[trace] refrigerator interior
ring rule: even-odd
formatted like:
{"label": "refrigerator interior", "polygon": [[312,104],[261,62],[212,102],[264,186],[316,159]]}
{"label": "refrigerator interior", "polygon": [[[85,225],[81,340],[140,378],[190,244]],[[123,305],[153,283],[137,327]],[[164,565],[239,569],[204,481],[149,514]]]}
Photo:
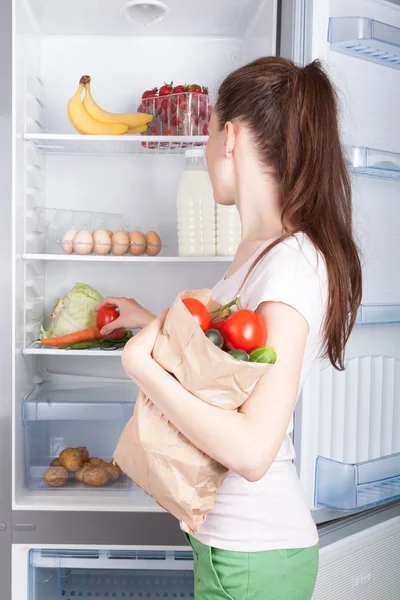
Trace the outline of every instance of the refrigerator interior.
{"label": "refrigerator interior", "polygon": [[[173,79],[176,83],[194,82],[209,86],[211,98],[226,73],[258,56],[276,53],[277,0],[204,2],[169,0],[170,17],[149,27],[139,27],[119,13],[123,0],[53,1],[15,0],[14,79],[14,251],[15,273],[14,279],[13,500],[14,510],[160,510],[133,485],[122,489],[48,489],[39,482],[45,467],[63,446],[98,445],[95,438],[105,439],[97,404],[83,386],[123,383],[125,376],[120,363],[120,352],[43,350],[36,342],[42,325],[46,324],[56,298],[64,296],[77,281],[90,284],[103,295],[133,297],[156,314],[167,306],[181,289],[208,287],[219,279],[228,267],[229,257],[180,259],[177,252],[176,201],[178,180],[184,164],[184,148],[205,143],[206,138],[183,138],[174,144],[154,138],[157,148],[143,149],[141,136],[82,136],[74,130],[67,119],[67,103],[77,89],[81,75],[91,74],[93,95],[101,106],[113,112],[136,111],[143,91]],[[59,247],[50,254],[38,208],[119,214],[129,229],[156,230],[162,238],[163,249],[158,257],[63,255]],[[126,391],[108,395],[102,402],[129,403],[132,409],[137,392],[133,385]],[[107,448],[88,449],[110,459],[111,437]],[[52,399],[43,384],[53,385],[58,399]],[[124,423],[113,424],[113,440]],[[69,385],[81,382],[80,392],[70,390]],[[38,434],[43,437],[36,446],[29,441]],[[64,411],[61,405],[73,404],[77,410]],[[28,404],[34,393],[36,405]]]}

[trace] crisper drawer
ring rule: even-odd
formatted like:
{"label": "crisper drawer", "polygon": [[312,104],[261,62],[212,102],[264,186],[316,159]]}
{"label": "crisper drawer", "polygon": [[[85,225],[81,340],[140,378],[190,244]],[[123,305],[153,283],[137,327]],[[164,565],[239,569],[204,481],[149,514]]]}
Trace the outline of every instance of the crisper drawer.
{"label": "crisper drawer", "polygon": [[[23,404],[23,420],[25,439],[25,454],[27,486],[33,490],[47,490],[50,494],[69,493],[99,493],[106,490],[120,491],[133,489],[132,481],[110,465],[121,432],[132,415],[137,391],[136,387],[129,383],[107,384],[65,384],[45,382],[34,389]],[[86,469],[91,471],[91,478],[85,477]],[[55,466],[49,470],[51,463]],[[82,459],[77,463],[80,454]],[[60,463],[61,452],[63,457]]]}
{"label": "crisper drawer", "polygon": [[29,600],[65,600],[90,599],[96,600],[123,599],[163,600],[194,598],[193,564],[191,551],[138,550],[120,551],[72,551],[42,550],[30,550],[30,591]]}

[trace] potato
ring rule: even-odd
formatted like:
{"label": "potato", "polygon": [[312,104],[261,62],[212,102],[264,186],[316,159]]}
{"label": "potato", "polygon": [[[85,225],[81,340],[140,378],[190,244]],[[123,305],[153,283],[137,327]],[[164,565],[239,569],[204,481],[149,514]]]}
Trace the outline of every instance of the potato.
{"label": "potato", "polygon": [[109,480],[109,476],[104,467],[100,466],[96,466],[92,468],[88,468],[83,471],[82,478],[83,482],[87,485],[94,487],[100,487],[105,485]]}
{"label": "potato", "polygon": [[104,460],[100,458],[96,457],[92,457],[88,459],[88,462],[93,466],[102,466],[106,464]]}
{"label": "potato", "polygon": [[89,459],[89,453],[87,448],[85,447],[77,447],[76,450],[78,450],[81,456],[82,462],[83,463],[87,462]]}
{"label": "potato", "polygon": [[50,464],[51,467],[58,467],[62,466],[60,461],[59,458],[57,458],[53,460]]}
{"label": "potato", "polygon": [[52,487],[59,487],[64,485],[68,480],[68,471],[63,467],[57,466],[55,467],[50,467],[45,473],[43,478],[46,484]]}
{"label": "potato", "polygon": [[83,472],[88,469],[92,469],[94,468],[94,466],[87,462],[83,464],[83,465],[75,474],[76,479],[79,481],[83,482]]}
{"label": "potato", "polygon": [[62,466],[68,470],[66,471],[74,472],[78,471],[82,466],[83,462],[81,457],[81,453],[75,448],[67,448],[61,452],[59,459]]}
{"label": "potato", "polygon": [[110,481],[114,481],[118,480],[121,475],[121,471],[120,471],[119,467],[118,467],[111,463],[106,463],[103,467],[107,473]]}

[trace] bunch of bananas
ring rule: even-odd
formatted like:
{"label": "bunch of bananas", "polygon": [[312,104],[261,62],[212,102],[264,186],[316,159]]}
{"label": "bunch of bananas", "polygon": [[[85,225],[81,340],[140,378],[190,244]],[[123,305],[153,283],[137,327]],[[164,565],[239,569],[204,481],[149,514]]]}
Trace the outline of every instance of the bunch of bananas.
{"label": "bunch of bananas", "polygon": [[[90,76],[82,76],[79,83],[79,87],[73,97],[69,100],[67,111],[69,119],[74,128],[81,134],[94,135],[110,135],[137,134],[144,133],[147,129],[148,125],[152,120],[152,116],[144,113],[113,113],[103,110],[94,100],[91,94],[90,84],[91,80]],[[82,93],[85,89],[85,95],[82,102]]]}

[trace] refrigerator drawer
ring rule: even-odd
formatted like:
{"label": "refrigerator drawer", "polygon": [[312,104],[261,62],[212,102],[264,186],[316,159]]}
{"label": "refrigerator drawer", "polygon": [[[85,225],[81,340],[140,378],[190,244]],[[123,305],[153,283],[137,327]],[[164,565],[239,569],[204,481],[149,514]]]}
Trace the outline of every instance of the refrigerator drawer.
{"label": "refrigerator drawer", "polygon": [[144,599],[151,600],[179,598],[183,599],[194,598],[193,563],[191,551],[154,550],[99,551],[47,550],[36,549],[29,552],[30,585],[29,600],[71,600],[91,598],[99,600],[114,599]]}
{"label": "refrigerator drawer", "polygon": [[[28,488],[32,490],[46,490],[51,494],[66,493],[100,493],[105,490],[119,491],[133,489],[133,482],[124,475],[118,476],[118,471],[109,468],[104,464],[112,461],[113,453],[122,430],[133,413],[136,388],[131,384],[64,384],[45,382],[35,388],[24,402],[22,418],[24,427],[26,474]],[[87,467],[90,471],[97,463],[102,470],[96,470],[96,476],[82,481],[82,475],[78,470],[88,459],[85,448],[94,464]],[[71,449],[63,464],[54,464],[56,470],[48,471],[51,463],[59,458],[62,450]],[[77,447],[81,447],[82,456],[78,465],[76,458],[80,456]]]}

